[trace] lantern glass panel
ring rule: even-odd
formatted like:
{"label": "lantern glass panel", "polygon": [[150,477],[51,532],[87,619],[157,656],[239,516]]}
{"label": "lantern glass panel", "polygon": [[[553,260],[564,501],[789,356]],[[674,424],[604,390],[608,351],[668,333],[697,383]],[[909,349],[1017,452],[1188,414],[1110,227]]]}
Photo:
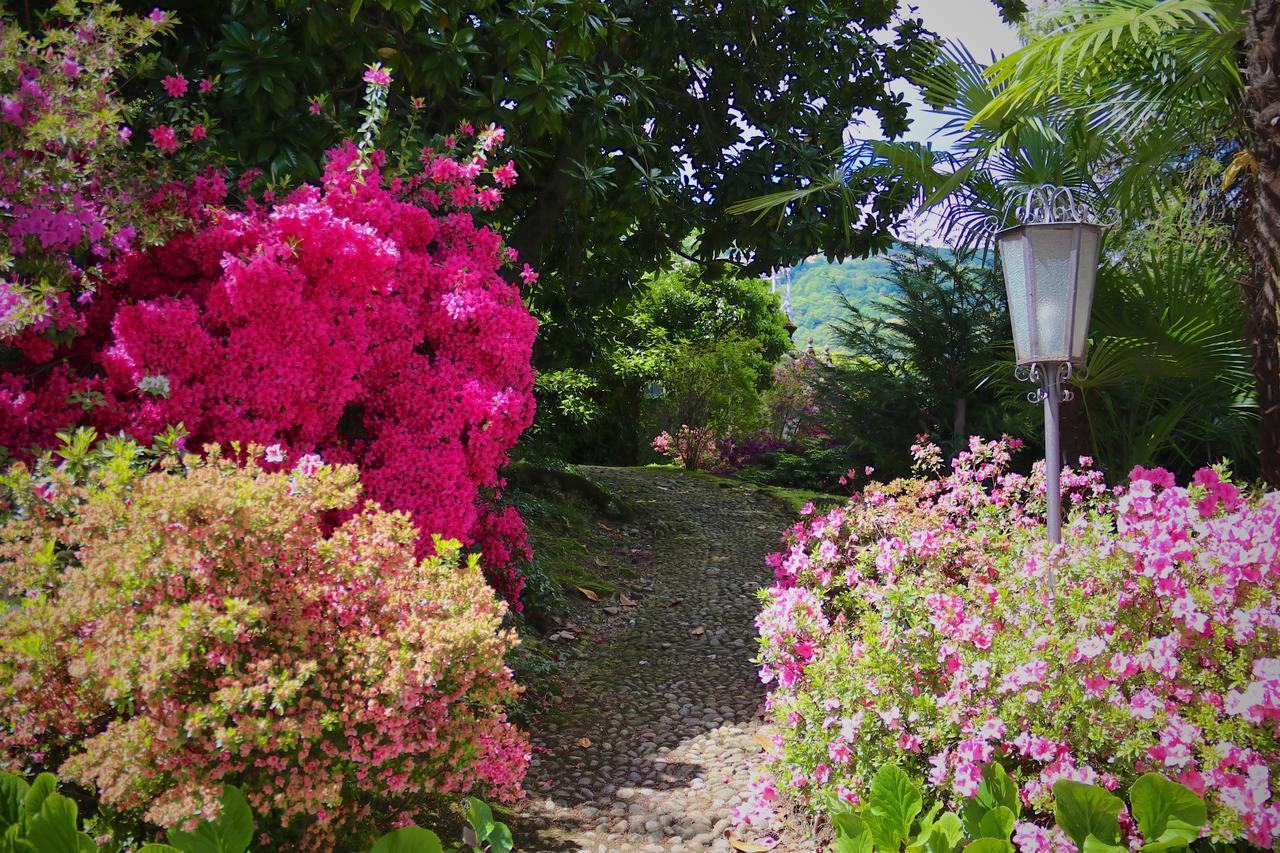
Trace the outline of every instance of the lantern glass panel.
{"label": "lantern glass panel", "polygon": [[1072,250],[1075,231],[1074,226],[1030,225],[1024,229],[1025,239],[1030,241],[1031,259],[1033,335],[1032,360],[1039,362],[1060,362],[1069,360],[1069,339],[1074,311],[1076,257]]}
{"label": "lantern glass panel", "polygon": [[1012,232],[999,235],[999,244],[1006,287],[1015,351],[1015,358],[1018,363],[1027,363],[1030,359],[1030,335],[1029,331],[1027,283],[1025,273],[1025,260],[1021,228]]}
{"label": "lantern glass panel", "polygon": [[1072,361],[1083,362],[1087,347],[1089,324],[1100,251],[1101,228],[1090,225],[1077,225],[1076,228],[1080,236],[1075,313],[1071,345]]}

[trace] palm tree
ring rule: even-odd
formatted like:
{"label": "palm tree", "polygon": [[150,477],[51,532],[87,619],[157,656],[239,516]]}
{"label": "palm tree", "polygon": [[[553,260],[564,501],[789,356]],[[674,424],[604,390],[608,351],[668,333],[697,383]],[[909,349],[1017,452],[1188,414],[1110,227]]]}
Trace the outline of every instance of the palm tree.
{"label": "palm tree", "polygon": [[1191,156],[1205,153],[1229,159],[1223,188],[1235,186],[1239,231],[1251,263],[1239,278],[1245,311],[1244,327],[1259,410],[1258,451],[1262,477],[1272,485],[1280,485],[1280,191],[1280,81],[1274,72],[1280,61],[1280,1],[1271,0],[1086,0],[1055,8],[1042,24],[1048,33],[992,66],[991,82],[1002,89],[973,121],[988,122],[1030,110],[1051,115],[1083,115],[1091,131],[1109,138],[1110,157],[1099,164],[1110,173],[1106,194],[1126,210],[1142,216],[1177,177]]}

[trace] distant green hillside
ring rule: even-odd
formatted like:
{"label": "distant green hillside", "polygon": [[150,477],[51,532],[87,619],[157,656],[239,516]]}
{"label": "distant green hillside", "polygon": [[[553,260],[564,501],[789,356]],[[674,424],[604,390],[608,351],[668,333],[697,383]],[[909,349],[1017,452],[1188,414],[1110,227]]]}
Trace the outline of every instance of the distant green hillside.
{"label": "distant green hillside", "polygon": [[844,311],[837,293],[843,293],[855,307],[866,308],[895,290],[890,280],[891,268],[887,254],[868,258],[847,260],[833,265],[820,257],[810,258],[792,268],[791,297],[792,302],[790,316],[797,329],[793,336],[796,347],[803,348],[811,345],[816,349],[839,348],[829,323],[841,318]]}

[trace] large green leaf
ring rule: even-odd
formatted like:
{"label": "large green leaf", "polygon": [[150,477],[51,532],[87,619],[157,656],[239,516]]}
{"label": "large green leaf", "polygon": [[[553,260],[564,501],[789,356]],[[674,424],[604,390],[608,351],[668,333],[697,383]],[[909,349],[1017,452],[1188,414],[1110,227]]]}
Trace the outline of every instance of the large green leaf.
{"label": "large green leaf", "polygon": [[78,830],[77,807],[73,800],[55,792],[44,797],[39,813],[31,817],[27,837],[40,853],[79,853],[96,849],[90,837]]}
{"label": "large green leaf", "polygon": [[1114,845],[1118,842],[1120,833],[1117,817],[1123,806],[1123,802],[1100,787],[1088,785],[1070,780],[1060,780],[1053,785],[1055,804],[1055,813],[1059,827],[1082,849],[1090,836],[1101,842]]}
{"label": "large green leaf", "polygon": [[56,791],[57,782],[56,777],[49,773],[41,773],[35,779],[26,793],[24,807],[26,815],[30,819],[40,813],[45,799]]}
{"label": "large green leaf", "polygon": [[843,812],[833,816],[832,820],[836,831],[836,837],[833,847],[835,853],[873,853],[875,846],[871,831],[866,822],[854,812]]}
{"label": "large green leaf", "polygon": [[0,832],[6,831],[9,827],[20,823],[24,812],[24,804],[29,786],[22,778],[12,773],[2,772],[0,776]]}
{"label": "large green leaf", "polygon": [[1014,813],[1007,806],[1001,805],[990,810],[982,817],[979,827],[980,832],[979,837],[987,838],[1008,839],[1012,836],[1016,820]]}
{"label": "large green leaf", "polygon": [[189,832],[171,828],[167,834],[168,843],[186,853],[245,853],[252,839],[255,826],[252,811],[243,793],[237,787],[225,785],[222,790],[220,813],[215,821],[203,821],[193,830]]}
{"label": "large green leaf", "polygon": [[1168,780],[1155,773],[1148,773],[1136,781],[1130,789],[1129,795],[1132,814],[1147,842],[1142,849],[1154,851],[1182,848],[1198,838],[1207,818],[1206,806],[1203,800],[1187,787]]}
{"label": "large green leaf", "polygon": [[903,770],[895,766],[887,765],[879,770],[872,781],[869,802],[863,816],[872,832],[877,848],[888,850],[897,850],[909,835],[916,817],[921,812],[923,803],[919,790]]}
{"label": "large green leaf", "polygon": [[[981,781],[978,792],[962,804],[961,811],[967,833],[973,838],[981,838],[987,835],[982,828],[982,820],[991,810],[1001,807],[1007,810],[1015,822],[1020,812],[1021,804],[1016,783],[1010,779],[1000,763],[992,762],[983,768]],[[1009,838],[1008,834],[996,837]]]}
{"label": "large green leaf", "polygon": [[374,844],[368,853],[443,853],[443,846],[438,836],[433,832],[417,826],[410,826],[394,830],[383,835]]}

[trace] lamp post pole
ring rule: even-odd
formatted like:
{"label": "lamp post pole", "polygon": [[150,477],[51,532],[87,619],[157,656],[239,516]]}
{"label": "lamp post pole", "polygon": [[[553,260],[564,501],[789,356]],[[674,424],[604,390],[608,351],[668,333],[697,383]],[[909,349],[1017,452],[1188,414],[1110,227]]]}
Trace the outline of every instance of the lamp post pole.
{"label": "lamp post pole", "polygon": [[[1030,401],[1044,406],[1046,521],[1048,541],[1055,545],[1061,542],[1062,521],[1060,405],[1072,397],[1066,383],[1075,368],[1084,364],[1088,338],[1088,327],[1099,260],[1103,228],[1114,223],[1115,216],[1109,211],[1101,216],[1088,205],[1080,202],[1069,188],[1048,185],[1032,188],[1009,206],[994,235],[1000,251],[1012,326],[1018,378],[1036,383],[1037,388],[1028,395]],[[1052,597],[1054,578],[1051,566],[1048,577]]]}
{"label": "lamp post pole", "polygon": [[[1062,460],[1060,436],[1060,405],[1063,399],[1062,371],[1057,363],[1041,366],[1042,377],[1040,393],[1043,398],[1045,447],[1045,471],[1048,541],[1054,545],[1061,542],[1061,497],[1060,476]],[[1051,572],[1050,577],[1051,588],[1053,583]]]}

